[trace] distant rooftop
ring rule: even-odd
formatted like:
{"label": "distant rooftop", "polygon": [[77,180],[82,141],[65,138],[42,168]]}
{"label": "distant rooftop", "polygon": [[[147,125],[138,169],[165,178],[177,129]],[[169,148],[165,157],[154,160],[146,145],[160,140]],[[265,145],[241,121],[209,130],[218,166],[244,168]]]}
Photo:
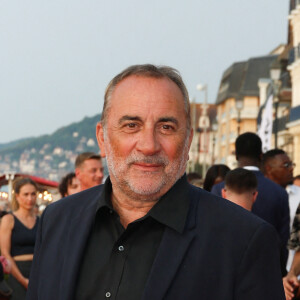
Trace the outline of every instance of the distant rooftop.
{"label": "distant rooftop", "polygon": [[290,9],[289,7],[290,12],[295,9],[296,9],[297,5],[299,5],[300,3],[299,4],[300,1],[298,0],[290,0]]}
{"label": "distant rooftop", "polygon": [[252,58],[247,61],[239,62],[233,64],[224,72],[217,97],[216,104],[222,103],[225,100],[229,98],[236,98],[234,99],[242,98],[247,95],[248,96],[259,96],[259,92],[258,81],[261,78],[270,78],[270,68],[272,64],[278,57],[278,55],[268,55],[266,56]]}

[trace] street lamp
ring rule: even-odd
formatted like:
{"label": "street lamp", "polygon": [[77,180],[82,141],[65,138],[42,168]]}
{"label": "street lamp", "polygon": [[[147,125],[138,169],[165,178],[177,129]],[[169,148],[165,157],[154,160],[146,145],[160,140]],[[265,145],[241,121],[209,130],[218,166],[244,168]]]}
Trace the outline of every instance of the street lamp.
{"label": "street lamp", "polygon": [[279,147],[278,146],[278,117],[279,97],[279,89],[280,91],[281,83],[280,79],[281,69],[276,67],[275,67],[270,69],[270,76],[272,80],[272,87],[274,95],[275,113],[274,131],[275,137],[275,148]]}
{"label": "street lamp", "polygon": [[243,108],[243,99],[236,99],[236,103],[234,104],[236,104],[237,114],[237,134],[238,136],[240,135],[240,131],[241,115],[241,111]]}
{"label": "street lamp", "polygon": [[[190,99],[191,107],[192,117],[191,115],[192,126],[194,133],[194,138],[196,135],[196,102],[195,97],[191,98]],[[193,141],[191,149],[192,153],[192,156],[189,165],[189,172],[195,172],[196,167],[194,166],[196,165],[194,157],[194,153],[198,151],[197,148],[197,146],[195,146],[195,142]]]}
{"label": "street lamp", "polygon": [[212,166],[215,162],[215,152],[216,142],[216,138],[218,127],[217,121],[216,123],[215,121],[212,125],[213,137],[213,142],[212,157]]}
{"label": "street lamp", "polygon": [[207,143],[207,131],[208,123],[210,122],[206,122],[207,114],[207,84],[198,84],[196,88],[200,91],[205,91],[204,103],[203,103],[202,107],[203,111],[203,115],[205,119],[205,121],[203,125],[203,158],[202,173],[202,177],[204,180],[206,173],[206,168],[207,166],[206,161]]}
{"label": "street lamp", "polygon": [[13,172],[9,172],[5,174],[5,178],[8,182],[8,199],[11,203],[12,199],[13,185],[13,181],[15,177],[15,173]]}

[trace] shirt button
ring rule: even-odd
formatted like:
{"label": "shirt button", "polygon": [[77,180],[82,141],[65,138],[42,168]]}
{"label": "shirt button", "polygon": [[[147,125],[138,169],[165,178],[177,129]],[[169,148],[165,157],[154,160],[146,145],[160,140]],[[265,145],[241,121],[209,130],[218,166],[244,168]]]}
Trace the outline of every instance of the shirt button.
{"label": "shirt button", "polygon": [[110,298],[111,297],[111,293],[110,292],[106,292],[105,296],[106,298]]}
{"label": "shirt button", "polygon": [[123,247],[122,245],[118,247],[118,249],[120,252],[124,251],[124,245]]}

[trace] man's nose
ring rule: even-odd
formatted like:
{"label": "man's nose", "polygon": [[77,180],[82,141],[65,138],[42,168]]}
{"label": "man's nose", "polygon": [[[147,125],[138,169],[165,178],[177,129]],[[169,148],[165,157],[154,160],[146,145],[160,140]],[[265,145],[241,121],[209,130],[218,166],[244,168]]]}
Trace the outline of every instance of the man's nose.
{"label": "man's nose", "polygon": [[138,137],[138,140],[136,146],[137,150],[141,152],[145,155],[152,155],[160,151],[160,144],[158,140],[157,133],[152,128],[148,128],[143,130]]}
{"label": "man's nose", "polygon": [[96,175],[99,177],[103,177],[103,170],[102,169],[98,169]]}

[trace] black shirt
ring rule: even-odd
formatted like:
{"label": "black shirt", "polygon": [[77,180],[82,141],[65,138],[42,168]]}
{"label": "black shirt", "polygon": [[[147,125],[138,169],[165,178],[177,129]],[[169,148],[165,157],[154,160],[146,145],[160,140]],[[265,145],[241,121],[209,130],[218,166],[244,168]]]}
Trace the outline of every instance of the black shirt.
{"label": "black shirt", "polygon": [[11,236],[11,256],[14,256],[26,254],[32,254],[34,253],[34,249],[36,238],[39,220],[38,216],[37,218],[36,216],[36,221],[34,227],[30,229],[26,226],[13,214],[12,214],[14,218],[14,225]]}
{"label": "black shirt", "polygon": [[145,216],[129,224],[126,229],[121,225],[118,214],[113,210],[110,198],[112,190],[110,179],[106,180],[104,188],[104,196],[99,200],[95,220],[87,243],[78,278],[77,287],[75,293],[75,300],[93,300],[106,299],[127,300],[125,299],[136,300],[141,299],[146,283],[149,274],[164,232],[166,226],[180,233],[183,232],[189,207],[188,197],[181,197],[183,188],[186,183],[186,176],[183,176],[153,207]]}

